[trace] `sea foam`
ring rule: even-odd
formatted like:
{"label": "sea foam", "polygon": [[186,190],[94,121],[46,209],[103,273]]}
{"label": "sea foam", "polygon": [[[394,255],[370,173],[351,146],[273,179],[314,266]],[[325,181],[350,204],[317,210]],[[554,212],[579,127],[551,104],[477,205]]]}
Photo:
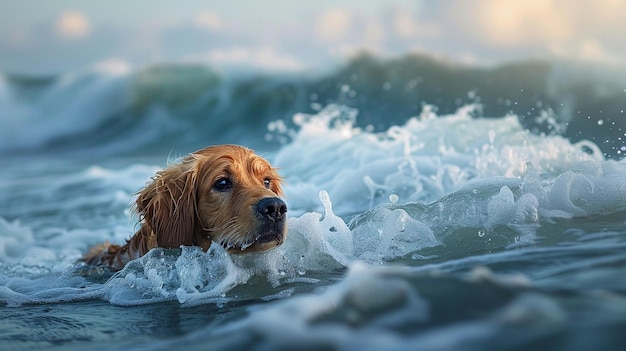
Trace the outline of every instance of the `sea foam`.
{"label": "sea foam", "polygon": [[[584,141],[574,144],[559,136],[534,135],[523,129],[516,118],[480,119],[472,117],[472,107],[463,108],[451,116],[437,116],[427,107],[421,115],[381,133],[354,127],[356,110],[341,106],[330,106],[314,115],[297,115],[296,121],[300,129],[289,132],[290,141],[269,157],[287,181],[284,188],[289,206],[288,235],[283,245],[267,252],[241,256],[228,255],[220,247],[213,247],[206,253],[196,248],[183,248],[172,252],[158,248],[134,262],[105,282],[95,282],[74,274],[74,263],[89,246],[107,240],[120,243],[134,232],[136,225],[128,210],[134,192],[147,181],[157,168],[138,164],[119,169],[92,166],[64,175],[60,172],[43,183],[39,177],[14,180],[24,191],[10,192],[13,208],[5,212],[18,214],[25,198],[32,199],[34,218],[1,219],[0,261],[3,267],[1,301],[10,305],[84,300],[96,298],[122,305],[146,304],[161,301],[177,301],[182,304],[222,303],[238,298],[229,294],[245,283],[269,299],[289,296],[294,284],[317,284],[316,274],[353,267],[357,264],[375,265],[400,260],[421,260],[462,257],[471,252],[498,251],[536,243],[539,238],[556,234],[542,230],[547,224],[572,218],[617,213],[626,210],[626,163],[605,160],[592,143]],[[2,189],[13,189],[12,181],[3,179]],[[50,211],[59,213],[55,222],[49,217]],[[61,226],[58,216],[67,218]]]}

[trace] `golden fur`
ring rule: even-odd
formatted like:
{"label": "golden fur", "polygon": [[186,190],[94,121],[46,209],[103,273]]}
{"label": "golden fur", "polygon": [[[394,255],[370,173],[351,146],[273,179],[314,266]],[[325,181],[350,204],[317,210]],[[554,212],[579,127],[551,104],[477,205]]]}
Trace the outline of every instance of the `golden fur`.
{"label": "golden fur", "polygon": [[214,241],[232,253],[243,253],[266,250],[281,244],[286,234],[286,205],[278,197],[283,195],[281,188],[282,179],[269,163],[249,149],[234,145],[221,145],[208,147],[190,154],[179,163],[171,165],[156,174],[143,190],[138,193],[134,209],[139,216],[141,227],[124,245],[105,243],[93,248],[80,260],[90,265],[106,266],[113,270],[122,269],[127,262],[142,256],[155,247],[172,248],[195,245],[206,251]]}

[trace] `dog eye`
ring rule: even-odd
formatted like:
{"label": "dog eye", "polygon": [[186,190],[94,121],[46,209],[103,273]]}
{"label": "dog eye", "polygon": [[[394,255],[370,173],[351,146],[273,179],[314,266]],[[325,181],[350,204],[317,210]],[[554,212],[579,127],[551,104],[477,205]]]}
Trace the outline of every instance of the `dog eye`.
{"label": "dog eye", "polygon": [[216,181],[213,186],[214,189],[221,192],[227,191],[232,188],[233,185],[230,179],[226,178],[223,178]]}
{"label": "dog eye", "polygon": [[267,188],[269,188],[271,183],[271,179],[267,178],[265,179],[264,180],[264,186]]}

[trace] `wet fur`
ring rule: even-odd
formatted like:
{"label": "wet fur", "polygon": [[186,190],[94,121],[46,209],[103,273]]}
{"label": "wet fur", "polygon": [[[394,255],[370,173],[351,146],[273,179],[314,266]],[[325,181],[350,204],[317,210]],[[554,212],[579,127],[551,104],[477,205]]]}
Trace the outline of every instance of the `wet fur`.
{"label": "wet fur", "polygon": [[[281,184],[282,180],[274,168],[265,160],[246,148],[234,145],[210,146],[191,154],[178,163],[158,172],[138,195],[133,209],[139,216],[141,227],[124,245],[104,243],[93,248],[80,260],[89,265],[105,266],[113,270],[120,270],[131,260],[141,257],[155,247],[170,248],[195,245],[206,251],[214,241],[235,253],[243,253],[266,250],[281,244],[286,234],[286,225],[283,220],[273,224],[263,220],[255,210],[257,204],[262,199],[282,196]],[[219,179],[229,179],[233,185],[229,191],[217,191],[213,186]]]}

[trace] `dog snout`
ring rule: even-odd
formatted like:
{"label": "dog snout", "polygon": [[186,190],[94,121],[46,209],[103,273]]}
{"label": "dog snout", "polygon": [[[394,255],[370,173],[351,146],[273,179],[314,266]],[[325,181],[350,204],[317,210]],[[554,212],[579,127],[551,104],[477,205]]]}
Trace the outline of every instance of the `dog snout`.
{"label": "dog snout", "polygon": [[284,220],[287,209],[285,202],[278,198],[274,197],[271,197],[262,199],[258,202],[256,207],[257,213],[267,221],[275,222],[279,222]]}

